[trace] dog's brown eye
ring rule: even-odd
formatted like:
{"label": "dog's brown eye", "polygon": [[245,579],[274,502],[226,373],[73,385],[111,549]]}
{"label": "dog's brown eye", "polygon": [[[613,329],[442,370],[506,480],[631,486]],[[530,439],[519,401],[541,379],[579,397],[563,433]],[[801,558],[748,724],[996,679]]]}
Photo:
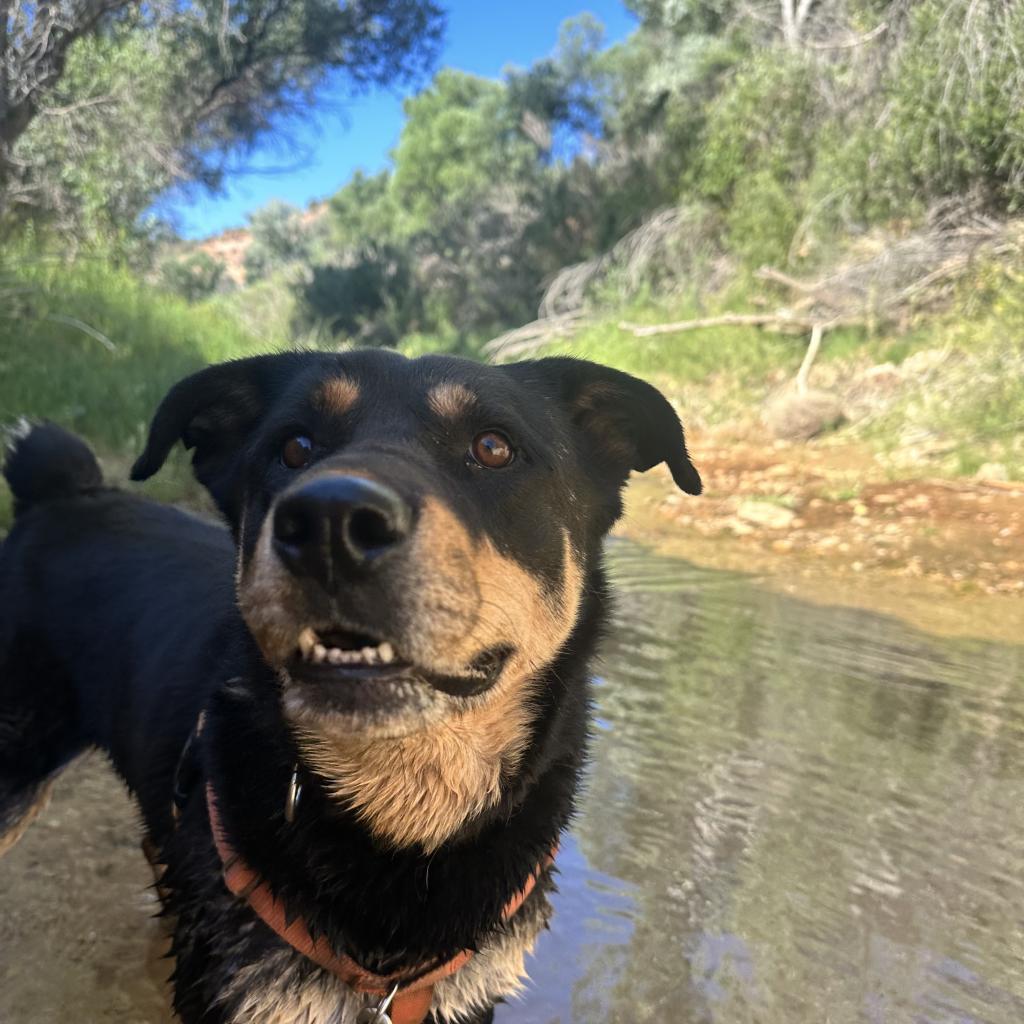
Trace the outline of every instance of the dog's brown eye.
{"label": "dog's brown eye", "polygon": [[471,457],[481,466],[494,469],[502,468],[510,464],[514,457],[514,451],[508,439],[503,435],[495,431],[486,431],[476,436],[473,441],[470,450]]}
{"label": "dog's brown eye", "polygon": [[281,461],[288,469],[299,469],[308,464],[312,456],[313,444],[309,437],[299,435],[288,439],[284,444],[281,451]]}

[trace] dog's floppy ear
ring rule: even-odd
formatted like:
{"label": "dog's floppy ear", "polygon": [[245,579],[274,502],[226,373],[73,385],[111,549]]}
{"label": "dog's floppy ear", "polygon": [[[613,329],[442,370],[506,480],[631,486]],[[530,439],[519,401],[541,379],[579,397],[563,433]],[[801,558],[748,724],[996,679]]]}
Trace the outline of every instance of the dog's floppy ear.
{"label": "dog's floppy ear", "polygon": [[568,410],[573,421],[592,441],[611,469],[624,481],[630,470],[645,471],[660,463],[667,465],[677,486],[689,494],[698,495],[702,489],[701,479],[688,454],[683,428],[675,411],[663,394],[647,382],[622,372],[585,360],[555,357],[508,365],[507,369],[524,384],[554,387],[558,398]]}
{"label": "dog's floppy ear", "polygon": [[137,481],[149,479],[162,467],[172,447],[180,440],[187,449],[194,450],[192,461],[195,477],[209,492],[223,512],[234,522],[237,514],[235,488],[235,462],[246,437],[265,412],[272,396],[289,376],[294,353],[253,357],[213,365],[180,381],[171,388],[158,407],[151,425],[146,446],[132,468],[131,479]]}

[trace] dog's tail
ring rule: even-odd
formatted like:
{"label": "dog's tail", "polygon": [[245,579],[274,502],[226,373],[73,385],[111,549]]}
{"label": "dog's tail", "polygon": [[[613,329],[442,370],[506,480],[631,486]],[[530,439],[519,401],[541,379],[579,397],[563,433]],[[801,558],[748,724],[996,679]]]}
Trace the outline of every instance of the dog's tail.
{"label": "dog's tail", "polygon": [[[17,581],[26,575],[17,569],[24,545],[11,546],[9,538],[0,543],[0,857],[12,846],[45,805],[55,780],[66,765],[86,747],[80,734],[74,695],[63,665],[31,632],[19,628],[18,612],[21,606]],[[11,431],[2,470],[13,494],[16,517],[41,504],[73,497],[103,487],[102,473],[93,452],[80,438],[51,423],[23,423]]]}
{"label": "dog's tail", "polygon": [[103,486],[102,472],[95,455],[83,440],[53,423],[45,422],[33,424],[23,421],[11,433],[3,473],[14,497],[15,513],[19,514],[36,504],[57,499],[69,498]]}

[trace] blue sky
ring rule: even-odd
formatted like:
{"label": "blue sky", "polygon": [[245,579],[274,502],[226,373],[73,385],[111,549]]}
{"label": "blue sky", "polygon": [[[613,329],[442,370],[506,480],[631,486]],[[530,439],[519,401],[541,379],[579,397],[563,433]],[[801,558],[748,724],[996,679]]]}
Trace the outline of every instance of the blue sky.
{"label": "blue sky", "polygon": [[[246,213],[277,197],[299,206],[334,193],[357,168],[373,172],[385,167],[402,125],[401,93],[379,91],[353,100],[343,101],[343,90],[327,88],[312,119],[289,133],[292,145],[285,146],[280,139],[268,139],[245,163],[256,170],[232,175],[222,195],[197,194],[171,197],[159,206],[185,237],[203,237],[246,222]],[[509,64],[524,66],[549,53],[556,44],[559,25],[567,18],[588,10],[606,25],[608,43],[626,37],[636,22],[620,0],[441,0],[448,13],[448,25],[440,64],[495,78]]]}

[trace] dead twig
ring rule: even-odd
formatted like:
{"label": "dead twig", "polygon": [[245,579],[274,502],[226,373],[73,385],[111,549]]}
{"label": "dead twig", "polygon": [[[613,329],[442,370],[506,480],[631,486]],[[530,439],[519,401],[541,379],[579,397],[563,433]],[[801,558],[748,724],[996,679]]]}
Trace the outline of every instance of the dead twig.
{"label": "dead twig", "polygon": [[851,49],[861,46],[875,39],[888,29],[888,24],[883,22],[871,30],[861,35],[842,40],[828,41],[808,41],[804,44],[807,48],[820,51]]}
{"label": "dead twig", "polygon": [[823,330],[844,326],[865,326],[867,321],[863,316],[844,316],[829,318],[797,316],[782,312],[765,314],[724,314],[712,317],[652,325],[639,325],[624,321],[619,323],[619,328],[640,337],[691,331],[723,326],[775,327],[801,333],[819,327]]}
{"label": "dead twig", "polygon": [[116,345],[104,334],[95,328],[77,318],[60,314],[49,314],[44,318],[50,321],[69,326],[81,331],[101,343],[109,352],[117,352]]}
{"label": "dead twig", "polygon": [[812,365],[819,351],[824,331],[823,325],[819,323],[812,327],[810,340],[804,357],[795,379],[797,394],[806,395],[807,391],[807,380]]}

